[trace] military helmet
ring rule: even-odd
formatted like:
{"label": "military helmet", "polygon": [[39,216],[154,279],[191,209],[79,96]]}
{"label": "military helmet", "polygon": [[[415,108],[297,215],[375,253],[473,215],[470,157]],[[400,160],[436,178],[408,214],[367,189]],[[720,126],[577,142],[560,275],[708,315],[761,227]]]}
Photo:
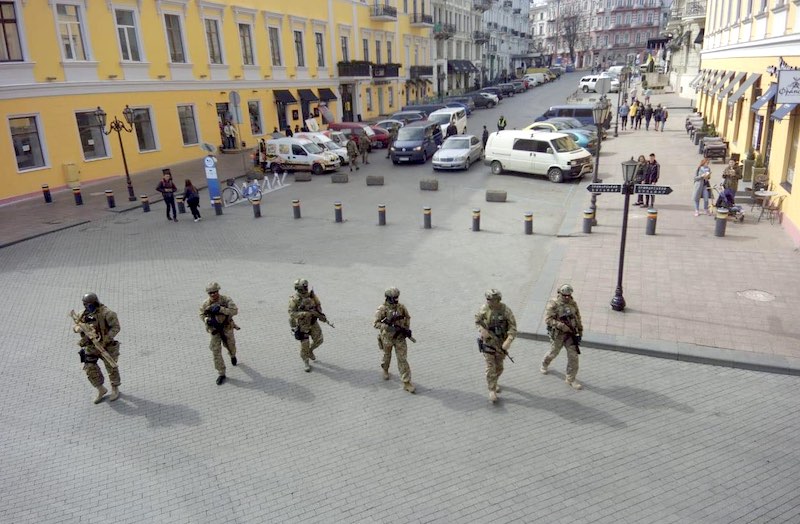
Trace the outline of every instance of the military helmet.
{"label": "military helmet", "polygon": [[385,290],[385,296],[388,298],[398,298],[400,293],[399,289],[395,287],[390,287]]}
{"label": "military helmet", "polygon": [[216,282],[210,282],[206,287],[206,292],[209,293],[219,292],[220,290],[220,285]]}
{"label": "military helmet", "polygon": [[558,290],[559,294],[566,296],[571,296],[573,292],[573,287],[568,284],[566,284],[561,286]]}
{"label": "military helmet", "polygon": [[502,299],[502,295],[500,291],[496,289],[493,288],[486,291],[485,296],[487,300],[500,300]]}
{"label": "military helmet", "polygon": [[309,285],[308,280],[304,279],[297,279],[294,283],[294,289],[297,291],[303,292],[307,292],[308,290]]}
{"label": "military helmet", "polygon": [[86,294],[82,297],[82,301],[84,305],[95,304],[99,303],[99,300],[97,296],[94,292],[91,292]]}

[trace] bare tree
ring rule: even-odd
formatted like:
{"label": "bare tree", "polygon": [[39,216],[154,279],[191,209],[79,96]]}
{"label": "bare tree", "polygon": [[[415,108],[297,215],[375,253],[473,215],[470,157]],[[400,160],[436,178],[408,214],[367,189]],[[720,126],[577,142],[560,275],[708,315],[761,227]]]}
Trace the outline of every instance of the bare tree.
{"label": "bare tree", "polygon": [[565,6],[561,19],[563,30],[563,39],[569,51],[570,59],[573,64],[575,63],[575,54],[576,48],[580,47],[582,43],[582,37],[586,32],[584,29],[587,25],[586,15],[580,11],[576,5]]}

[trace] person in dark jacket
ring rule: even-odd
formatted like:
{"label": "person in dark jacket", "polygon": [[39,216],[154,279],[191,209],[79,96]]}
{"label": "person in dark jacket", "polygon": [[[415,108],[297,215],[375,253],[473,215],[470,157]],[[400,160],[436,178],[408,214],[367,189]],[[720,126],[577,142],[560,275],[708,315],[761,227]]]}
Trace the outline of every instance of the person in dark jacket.
{"label": "person in dark jacket", "polygon": [[451,119],[450,123],[446,129],[446,138],[452,136],[456,135],[458,134],[458,130],[455,124],[455,123],[454,119]]}
{"label": "person in dark jacket", "polygon": [[651,104],[647,104],[645,107],[644,111],[645,125],[646,131],[649,131],[650,122],[653,116],[653,112],[654,112],[653,108]]}
{"label": "person in dark jacket", "polygon": [[197,222],[201,220],[201,216],[198,208],[200,202],[199,191],[193,184],[190,179],[186,179],[185,182],[184,199],[189,207],[194,218],[194,221]]}
{"label": "person in dark jacket", "polygon": [[488,142],[489,134],[487,127],[484,124],[483,129],[482,138],[482,142],[484,150],[485,150],[487,142]]}
{"label": "person in dark jacket", "polygon": [[[156,188],[162,195],[166,206],[166,215],[168,221],[173,220],[177,223],[177,212],[175,202],[175,194],[177,188],[173,181],[170,172],[165,169],[162,179]],[[170,218],[170,209],[172,212],[172,218]]]}
{"label": "person in dark jacket", "polygon": [[[645,170],[643,183],[653,185],[657,183],[660,175],[660,166],[656,159],[655,153],[651,153]],[[650,208],[655,205],[655,195],[645,195],[645,207]]]}

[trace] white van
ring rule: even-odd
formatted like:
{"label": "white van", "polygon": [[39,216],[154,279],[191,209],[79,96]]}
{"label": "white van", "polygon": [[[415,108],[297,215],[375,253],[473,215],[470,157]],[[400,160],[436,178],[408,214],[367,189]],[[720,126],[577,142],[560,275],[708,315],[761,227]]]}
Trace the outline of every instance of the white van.
{"label": "white van", "polygon": [[323,174],[324,172],[338,169],[341,163],[337,154],[326,150],[312,141],[304,138],[287,137],[270,140],[266,142],[267,152],[267,165],[273,172],[294,171],[310,171],[316,175]]}
{"label": "white van", "polygon": [[467,129],[467,118],[465,109],[461,108],[447,108],[436,110],[429,114],[427,120],[432,122],[436,122],[440,125],[443,136],[447,137],[447,129],[451,121],[455,123],[457,130],[457,134],[465,134]]}
{"label": "white van", "polygon": [[558,183],[568,179],[579,178],[593,170],[591,154],[579,145],[569,136],[563,133],[532,131],[510,130],[490,133],[484,153],[484,162],[491,167],[492,174],[500,174],[506,170],[547,176],[551,182]]}
{"label": "white van", "polygon": [[328,151],[335,153],[339,157],[341,165],[345,165],[349,162],[346,147],[338,144],[333,139],[321,132],[302,132],[293,134],[295,138],[304,138],[312,141]]}
{"label": "white van", "polygon": [[528,73],[523,76],[523,79],[527,80],[530,85],[536,86],[544,84],[546,81],[543,73]]}

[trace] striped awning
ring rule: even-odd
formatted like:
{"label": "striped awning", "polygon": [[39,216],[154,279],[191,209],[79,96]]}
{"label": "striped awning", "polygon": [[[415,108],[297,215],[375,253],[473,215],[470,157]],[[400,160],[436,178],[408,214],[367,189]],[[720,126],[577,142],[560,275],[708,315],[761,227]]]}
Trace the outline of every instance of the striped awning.
{"label": "striped awning", "polygon": [[782,104],[776,111],[771,114],[771,119],[776,120],[781,120],[790,113],[791,113],[798,104],[796,103],[790,103],[788,104]]}
{"label": "striped awning", "polygon": [[721,90],[717,96],[718,100],[722,100],[726,95],[732,91],[735,86],[743,79],[747,72],[738,72],[731,82],[727,86]]}
{"label": "striped awning", "polygon": [[753,103],[751,107],[751,111],[756,112],[769,102],[775,95],[778,89],[777,83],[772,83],[767,91]]}
{"label": "striped awning", "polygon": [[689,83],[688,86],[694,88],[696,83],[702,78],[705,73],[704,71],[700,71]]}
{"label": "striped awning", "polygon": [[723,73],[719,79],[718,83],[714,85],[714,87],[709,91],[709,96],[713,96],[717,94],[721,90],[723,86],[736,72],[733,71]]}
{"label": "striped awning", "polygon": [[761,77],[761,73],[752,73],[732,96],[728,100],[728,105],[732,105],[736,103],[753,84]]}
{"label": "striped awning", "polygon": [[727,73],[724,71],[717,71],[710,81],[706,83],[703,90],[707,95],[711,96],[713,92],[713,89],[716,85],[721,85],[722,81],[718,84],[716,83]]}

